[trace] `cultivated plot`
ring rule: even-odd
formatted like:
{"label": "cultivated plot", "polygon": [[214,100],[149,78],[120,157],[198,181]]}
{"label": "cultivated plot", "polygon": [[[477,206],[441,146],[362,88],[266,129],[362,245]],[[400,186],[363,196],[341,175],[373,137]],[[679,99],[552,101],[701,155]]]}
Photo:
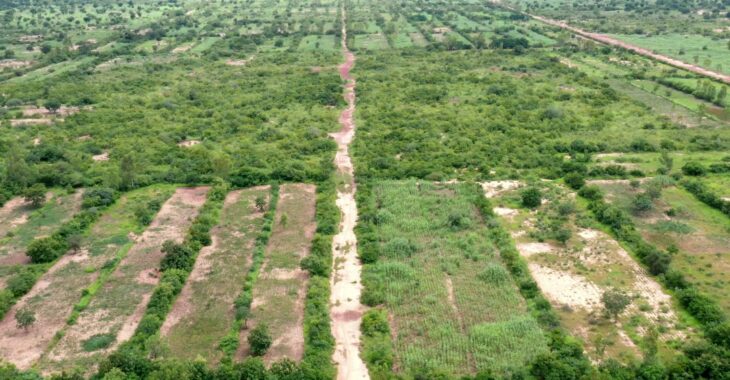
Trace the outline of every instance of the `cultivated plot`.
{"label": "cultivated plot", "polygon": [[5,235],[0,242],[0,266],[30,263],[30,259],[25,253],[27,246],[33,239],[50,235],[62,224],[72,218],[74,214],[80,210],[83,191],[79,190],[69,194],[59,190],[54,190],[48,196],[44,205],[30,213],[20,211],[20,215],[14,220],[10,221],[11,227],[15,224],[14,228],[9,228]]}
{"label": "cultivated plot", "polygon": [[[171,187],[157,186],[139,190],[126,194],[113,206],[100,217],[79,245],[80,249],[68,253],[55,263],[53,267],[41,277],[31,291],[22,298],[6,315],[0,324],[0,356],[21,368],[27,368],[38,360],[59,331],[65,326],[72,314],[87,305],[89,299],[102,283],[116,263],[124,257],[132,244],[136,234],[141,232],[144,224],[139,221],[136,210],[149,207],[149,201],[163,202],[172,191]],[[29,329],[16,328],[15,314],[19,309],[29,310],[35,314],[36,323]]]}
{"label": "cultivated plot", "polygon": [[251,307],[251,314],[247,321],[246,329],[242,330],[239,349],[236,355],[239,359],[250,355],[250,347],[247,340],[250,330],[260,324],[266,324],[272,339],[272,344],[264,357],[265,362],[270,363],[285,358],[297,361],[302,359],[304,348],[304,333],[303,329],[304,303],[306,294],[307,272],[300,268],[300,261],[307,256],[316,227],[314,216],[316,196],[314,186],[302,184],[287,184],[281,186],[275,217],[274,224],[260,272],[253,289],[253,301]]}
{"label": "cultivated plot", "polygon": [[156,284],[159,282],[158,267],[163,255],[161,248],[165,240],[182,241],[198,210],[206,201],[207,186],[195,188],[179,188],[163,206],[153,221],[141,236],[135,238],[135,243],[110,277],[98,291],[89,304],[79,315],[75,324],[69,327],[58,342],[41,360],[40,367],[47,370],[57,370],[87,365],[98,362],[98,354],[107,352],[132,336],[144,312],[148,301]]}
{"label": "cultivated plot", "polygon": [[217,348],[221,340],[230,330],[235,318],[234,301],[239,292],[251,266],[255,240],[261,229],[269,191],[268,186],[248,189],[232,191],[227,195],[220,218],[220,223],[211,231],[212,245],[202,248],[187,282],[176,301],[161,329],[161,334],[168,345],[172,356],[181,358],[194,359],[199,356],[212,363],[217,362],[223,353]]}
{"label": "cultivated plot", "polygon": [[[677,186],[670,180],[655,179],[644,181],[638,185],[629,181],[594,181],[606,194],[606,200],[616,205],[631,215],[638,229],[647,241],[673,253],[672,263],[703,292],[715,299],[726,311],[730,311],[730,299],[726,296],[730,285],[730,220],[727,216],[696,199],[692,194]],[[660,195],[652,199],[646,195],[659,190]]]}
{"label": "cultivated plot", "polygon": [[546,351],[546,340],[536,321],[529,315],[525,302],[499,257],[499,253],[487,237],[487,228],[473,203],[474,197],[479,195],[472,185],[448,184],[414,181],[388,181],[376,183],[368,204],[375,208],[378,261],[366,265],[363,274],[363,302],[372,306],[383,303],[389,314],[395,352],[394,368],[401,373],[426,369],[439,369],[458,374],[467,374],[489,369],[498,373],[514,366],[519,366]]}

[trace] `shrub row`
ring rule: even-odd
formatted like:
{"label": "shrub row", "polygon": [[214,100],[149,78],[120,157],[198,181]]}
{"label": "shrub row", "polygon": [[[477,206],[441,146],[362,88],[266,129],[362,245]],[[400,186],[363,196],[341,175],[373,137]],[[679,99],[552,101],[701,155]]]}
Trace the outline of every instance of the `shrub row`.
{"label": "shrub row", "polygon": [[211,240],[209,230],[218,222],[220,210],[230,186],[222,181],[217,181],[208,192],[207,200],[193,222],[183,243],[179,244],[167,241],[163,244],[162,250],[165,254],[161,263],[162,276],[151,297],[144,314],[132,338],[123,344],[120,350],[134,349],[142,353],[148,353],[154,357],[155,342],[158,338],[157,334],[171,308],[174,301],[182,289],[193,266],[197,254],[203,246],[210,244]]}
{"label": "shrub row", "polygon": [[616,237],[632,251],[650,271],[654,275],[669,289],[674,290],[677,298],[686,311],[700,323],[707,337],[712,343],[720,346],[725,349],[730,349],[730,341],[727,337],[730,330],[730,323],[718,303],[713,299],[703,294],[693,285],[689,282],[681,272],[671,267],[671,256],[650,243],[646,242],[636,228],[630,217],[622,210],[605,202],[602,193],[593,186],[586,186],[577,193],[589,200],[589,207],[598,221],[609,227]]}
{"label": "shrub row", "polygon": [[[89,189],[84,193],[81,211],[59,227],[51,236],[33,240],[27,247],[26,253],[31,259],[32,263],[42,265],[29,265],[20,269],[17,273],[8,280],[6,289],[0,290],[0,319],[8,312],[12,305],[32,288],[41,275],[51,267],[53,262],[77,245],[80,237],[99,216],[102,210],[112,204],[117,198],[116,191],[105,189]],[[101,203],[95,196],[100,192],[108,192],[108,197]]]}
{"label": "shrub row", "polygon": [[730,217],[730,202],[720,197],[707,188],[702,182],[695,180],[682,180],[680,183],[685,189],[691,193],[698,199],[704,203],[722,212],[726,215]]}
{"label": "shrub row", "polygon": [[266,212],[263,217],[263,224],[260,233],[256,238],[251,265],[244,281],[243,288],[241,293],[234,302],[235,310],[235,321],[229,333],[220,342],[219,347],[224,355],[223,362],[230,363],[239,345],[239,333],[241,329],[245,327],[247,318],[249,317],[251,304],[253,299],[253,288],[259,273],[260,267],[264,259],[265,250],[271,234],[279,195],[279,188],[278,184],[272,184],[270,191],[270,201]]}
{"label": "shrub row", "polygon": [[329,277],[332,265],[332,245],[333,235],[337,233],[340,219],[340,212],[336,205],[336,192],[334,179],[317,183],[316,215],[317,229],[313,239],[309,256],[302,263],[302,268],[308,271],[310,276],[305,303],[304,321],[305,350],[301,368],[306,379],[331,379],[335,377],[336,373],[331,359],[334,351],[335,343],[331,332],[329,308],[330,300],[330,284]]}

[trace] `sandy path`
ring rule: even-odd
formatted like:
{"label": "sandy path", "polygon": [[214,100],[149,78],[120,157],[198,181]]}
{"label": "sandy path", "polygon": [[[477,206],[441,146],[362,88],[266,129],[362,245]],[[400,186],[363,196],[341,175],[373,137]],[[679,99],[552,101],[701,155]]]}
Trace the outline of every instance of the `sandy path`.
{"label": "sandy path", "polygon": [[365,308],[360,302],[361,286],[360,277],[362,268],[357,253],[354,229],[357,219],[357,207],[354,196],[356,189],[353,166],[349,153],[349,146],[354,136],[355,125],[353,119],[355,108],[355,80],[350,76],[350,71],[354,65],[355,57],[348,49],[346,43],[347,36],[346,15],[343,7],[342,20],[342,49],[345,62],[339,67],[340,76],[345,80],[344,97],[348,105],[341,113],[339,120],[342,127],[339,132],[331,134],[338,145],[335,161],[338,171],[346,175],[349,180],[342,191],[338,191],[336,203],[342,214],[339,233],[333,237],[333,268],[331,280],[330,314],[332,323],[331,329],[336,343],[333,360],[337,365],[337,380],[362,379],[369,379],[367,368],[360,356],[360,325]]}
{"label": "sandy path", "polygon": [[[546,24],[558,27],[594,41],[628,50],[635,53],[664,63],[672,66],[698,74],[711,78],[715,80],[730,84],[730,75],[726,75],[678,60],[652,51],[611,37],[603,34],[588,32],[570,25],[564,22],[536,15],[526,14],[530,17]],[[496,3],[501,3],[497,0]]]}

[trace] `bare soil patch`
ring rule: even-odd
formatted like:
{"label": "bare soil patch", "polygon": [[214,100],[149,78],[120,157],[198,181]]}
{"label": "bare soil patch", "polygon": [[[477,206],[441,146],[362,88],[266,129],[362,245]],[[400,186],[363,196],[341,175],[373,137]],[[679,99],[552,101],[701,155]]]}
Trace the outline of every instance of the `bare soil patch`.
{"label": "bare soil patch", "polygon": [[503,180],[501,181],[493,181],[483,182],[481,185],[487,198],[493,198],[501,194],[518,188],[525,185],[520,181],[512,180]]}
{"label": "bare soil patch", "polygon": [[187,44],[176,47],[172,51],[172,53],[175,54],[183,53],[189,50],[193,47],[193,44]]}
{"label": "bare soil patch", "polygon": [[178,142],[178,146],[183,147],[191,147],[197,145],[201,143],[199,140],[185,140],[179,143]]}
{"label": "bare soil patch", "polygon": [[95,155],[92,156],[92,160],[96,162],[107,161],[109,160],[109,152],[103,152],[103,153]]}
{"label": "bare soil patch", "polygon": [[[26,126],[39,125],[54,125],[54,119],[10,119],[11,126],[16,127]],[[61,119],[55,119],[57,120],[64,121]]]}
{"label": "bare soil patch", "polygon": [[593,310],[601,306],[601,300],[602,290],[593,283],[583,277],[565,272],[558,271],[538,264],[530,263],[529,268],[535,280],[544,294],[550,299],[559,304],[566,305],[572,307],[581,307],[587,310]]}
{"label": "bare soil patch", "polygon": [[31,65],[32,63],[31,61],[27,61],[11,59],[7,59],[9,60],[0,60],[0,69],[4,68],[8,68],[15,69],[20,68]]}

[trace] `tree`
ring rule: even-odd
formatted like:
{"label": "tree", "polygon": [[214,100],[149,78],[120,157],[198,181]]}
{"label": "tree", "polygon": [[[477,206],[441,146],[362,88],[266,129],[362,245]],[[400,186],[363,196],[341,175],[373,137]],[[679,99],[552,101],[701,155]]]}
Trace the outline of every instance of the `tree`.
{"label": "tree", "polygon": [[34,312],[26,308],[24,308],[17,311],[15,315],[16,323],[17,328],[21,328],[27,331],[36,321],[36,317]]}
{"label": "tree", "polygon": [[263,356],[267,351],[272,343],[272,339],[265,323],[259,323],[251,332],[248,337],[248,341],[251,349],[252,354],[255,356]]}
{"label": "tree", "polygon": [[585,182],[585,180],[582,174],[575,172],[573,172],[566,175],[565,174],[564,180],[566,184],[570,187],[575,190],[577,190],[584,186]]}
{"label": "tree", "polygon": [[256,209],[260,212],[264,212],[266,208],[266,200],[264,196],[262,195],[258,195],[255,199],[255,205]]}
{"label": "tree", "polygon": [[37,183],[26,189],[23,193],[25,200],[31,203],[31,205],[35,208],[42,206],[46,198],[46,194],[47,190],[44,184],[41,183]]}
{"label": "tree", "polygon": [[609,290],[603,293],[601,299],[604,305],[604,310],[607,316],[613,320],[626,309],[631,302],[631,298],[624,293],[614,289],[613,290]]}
{"label": "tree", "polygon": [[61,102],[56,99],[50,99],[45,101],[44,105],[51,113],[56,114],[56,113],[61,107]]}
{"label": "tree", "polygon": [[534,208],[540,205],[542,199],[540,191],[535,187],[529,187],[522,192],[522,203],[524,207],[530,208]]}
{"label": "tree", "polygon": [[28,183],[32,182],[32,172],[25,159],[24,153],[17,144],[12,144],[5,156],[5,180],[10,188],[13,188],[19,190],[26,187]]}
{"label": "tree", "polygon": [[120,188],[123,190],[128,190],[133,189],[136,185],[136,171],[137,167],[131,154],[126,154],[121,158],[120,163]]}

